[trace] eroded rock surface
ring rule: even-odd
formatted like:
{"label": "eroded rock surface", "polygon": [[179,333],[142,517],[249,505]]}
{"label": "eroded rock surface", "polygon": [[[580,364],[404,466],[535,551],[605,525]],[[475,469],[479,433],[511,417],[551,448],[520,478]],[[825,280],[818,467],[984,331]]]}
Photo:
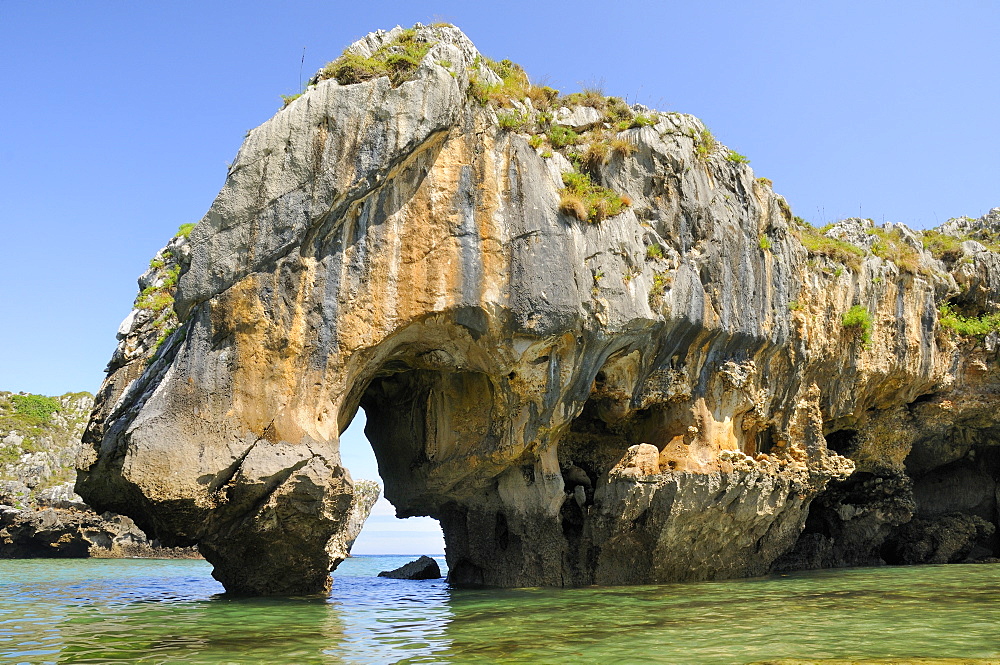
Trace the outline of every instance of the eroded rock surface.
{"label": "eroded rock surface", "polygon": [[[386,76],[349,84],[323,79],[249,135],[234,161],[222,192],[191,234],[189,248],[169,250],[180,277],[175,294],[168,267],[150,286],[177,298],[172,310],[138,312],[125,325],[85,438],[77,489],[91,504],[128,515],[170,545],[198,545],[228,590],[256,594],[322,592],[345,551],[354,484],[338,455],[338,438],[361,406],[389,499],[401,517],[430,514],[442,523],[452,582],[509,586],[639,583],[761,574],[785,553],[829,565],[881,557],[882,543],[915,515],[930,517],[935,489],[921,479],[994,445],[996,344],[959,337],[940,327],[938,306],[947,300],[969,317],[993,311],[1000,277],[998,256],[978,241],[956,239],[937,255],[911,230],[849,220],[825,235],[795,219],[784,200],[691,116],[530,90],[505,101],[512,64],[487,62],[455,27],[373,33],[348,49],[364,58],[416,43],[425,52],[409,80]],[[996,465],[978,466],[983,492],[957,501],[996,522]],[[863,490],[881,477],[891,493]],[[825,490],[821,514],[809,508]]]}
{"label": "eroded rock surface", "polygon": [[131,557],[154,558],[200,558],[195,548],[167,548],[148,538],[128,517],[106,513],[99,515],[86,508],[42,508],[22,510],[0,504],[0,558],[118,558]]}

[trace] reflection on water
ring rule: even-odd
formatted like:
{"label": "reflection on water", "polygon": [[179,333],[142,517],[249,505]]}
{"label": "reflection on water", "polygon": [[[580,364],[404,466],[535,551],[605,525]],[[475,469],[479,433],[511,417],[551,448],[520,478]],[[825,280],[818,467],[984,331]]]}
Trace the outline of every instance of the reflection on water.
{"label": "reflection on water", "polygon": [[43,663],[179,662],[194,663],[388,663],[598,662],[730,664],[777,658],[1000,657],[1000,565],[938,566],[825,571],[759,579],[691,584],[581,589],[453,590],[442,581],[401,581],[375,577],[378,571],[400,566],[408,557],[356,557],[336,570],[334,590],[328,598],[244,599],[225,596],[203,561],[84,560],[70,561],[0,561],[0,661]]}

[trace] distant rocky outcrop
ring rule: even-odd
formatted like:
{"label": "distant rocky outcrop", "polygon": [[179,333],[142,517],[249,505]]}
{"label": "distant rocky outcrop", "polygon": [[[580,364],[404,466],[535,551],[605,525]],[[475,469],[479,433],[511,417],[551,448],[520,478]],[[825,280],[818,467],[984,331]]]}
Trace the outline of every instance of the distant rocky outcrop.
{"label": "distant rocky outcrop", "polygon": [[38,503],[46,504],[83,502],[76,495],[66,492],[66,483],[72,484],[75,477],[75,460],[80,448],[80,439],[93,406],[93,396],[88,393],[69,393],[56,398],[24,393],[0,392],[0,503],[13,506],[26,506]]}
{"label": "distant rocky outcrop", "polygon": [[123,330],[84,439],[77,490],[94,506],[128,515],[169,545],[198,545],[228,590],[258,594],[319,592],[346,551],[356,485],[340,462],[338,437],[362,407],[388,498],[401,516],[431,515],[442,523],[451,582],[508,586],[642,583],[754,575],[780,568],[970,558],[996,554],[1000,317],[1000,256],[992,246],[999,209],[927,232],[854,218],[818,230],[795,216],[784,199],[692,115],[654,110],[590,91],[565,96],[531,83],[517,64],[488,60],[456,27],[417,27],[369,34],[313,78],[306,92],[248,135],[216,200],[185,242],[168,245]]}
{"label": "distant rocky outcrop", "polygon": [[442,577],[439,566],[433,558],[423,555],[417,559],[391,571],[381,571],[377,576],[394,579],[416,580],[437,579]]}
{"label": "distant rocky outcrop", "polygon": [[153,558],[200,558],[194,548],[164,548],[156,540],[152,541],[127,517],[110,513],[98,514],[86,508],[60,509],[54,508],[18,509],[0,504],[0,558],[121,558],[130,557]]}

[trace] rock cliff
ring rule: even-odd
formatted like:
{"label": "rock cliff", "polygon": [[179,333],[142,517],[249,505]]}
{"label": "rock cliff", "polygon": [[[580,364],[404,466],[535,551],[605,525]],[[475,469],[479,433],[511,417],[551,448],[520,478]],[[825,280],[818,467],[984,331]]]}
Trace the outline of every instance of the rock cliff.
{"label": "rock cliff", "polygon": [[51,557],[198,556],[196,551],[161,548],[155,541],[151,542],[129,518],[109,513],[97,515],[73,491],[74,464],[80,449],[82,434],[94,401],[90,393],[69,393],[58,397],[0,392],[0,558]]}
{"label": "rock cliff", "polygon": [[79,451],[81,438],[94,402],[93,396],[88,393],[70,393],[57,397],[0,391],[0,504],[25,506],[60,499],[72,502],[74,497],[65,496],[63,485],[72,482],[74,475],[74,463]]}
{"label": "rock cliff", "polygon": [[247,135],[218,197],[190,234],[189,247],[168,249],[176,266],[150,278],[148,298],[126,324],[84,439],[77,489],[92,505],[129,515],[168,544],[198,545],[228,590],[254,594],[322,592],[343,556],[354,485],[338,454],[338,437],[362,407],[387,496],[400,516],[431,515],[443,526],[451,582],[509,586],[637,583],[753,575],[783,567],[952,558],[996,553],[996,328],[1000,259],[990,248],[993,219],[957,221],[930,234],[856,219],[818,230],[794,217],[785,200],[691,115],[659,112],[590,91],[568,96],[531,84],[517,64],[484,58],[457,28],[419,26],[367,35],[314,77],[306,92]]}

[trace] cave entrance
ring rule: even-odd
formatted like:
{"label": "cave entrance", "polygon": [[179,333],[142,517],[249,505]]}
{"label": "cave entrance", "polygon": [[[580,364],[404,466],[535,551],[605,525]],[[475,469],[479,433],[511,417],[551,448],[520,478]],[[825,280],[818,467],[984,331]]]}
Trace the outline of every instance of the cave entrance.
{"label": "cave entrance", "polygon": [[359,408],[355,417],[339,439],[342,464],[350,471],[353,481],[372,480],[378,482],[383,489],[351,551],[351,555],[404,555],[416,557],[420,555],[439,556],[444,554],[444,542],[441,528],[437,520],[430,517],[410,517],[405,519],[395,518],[395,509],[384,496],[385,482],[381,479],[372,445],[365,435],[366,415],[363,409]]}

